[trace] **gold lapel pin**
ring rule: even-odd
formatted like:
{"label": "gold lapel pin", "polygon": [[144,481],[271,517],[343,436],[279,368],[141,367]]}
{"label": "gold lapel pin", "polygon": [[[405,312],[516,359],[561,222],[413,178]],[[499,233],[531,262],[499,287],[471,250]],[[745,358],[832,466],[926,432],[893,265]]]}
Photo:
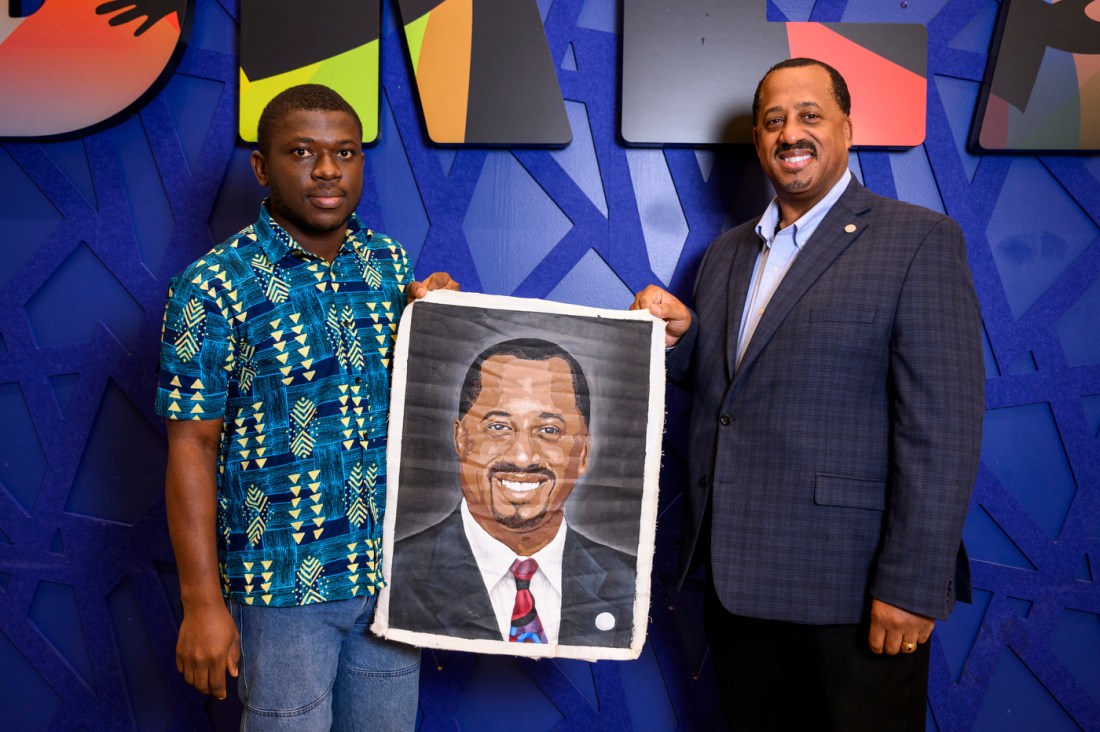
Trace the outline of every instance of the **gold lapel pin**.
{"label": "gold lapel pin", "polygon": [[857,225],[849,223],[844,228],[845,233],[853,233],[857,230]]}

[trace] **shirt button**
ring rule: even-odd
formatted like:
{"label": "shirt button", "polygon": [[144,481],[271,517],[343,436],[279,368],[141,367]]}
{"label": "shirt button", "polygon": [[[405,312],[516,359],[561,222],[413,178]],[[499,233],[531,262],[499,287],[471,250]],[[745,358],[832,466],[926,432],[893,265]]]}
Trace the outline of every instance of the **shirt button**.
{"label": "shirt button", "polygon": [[727,415],[724,414],[720,416],[719,421],[722,426],[728,426],[731,422],[731,418]]}
{"label": "shirt button", "polygon": [[355,379],[355,383],[358,384],[360,384],[362,380],[360,376],[359,378],[358,375]]}

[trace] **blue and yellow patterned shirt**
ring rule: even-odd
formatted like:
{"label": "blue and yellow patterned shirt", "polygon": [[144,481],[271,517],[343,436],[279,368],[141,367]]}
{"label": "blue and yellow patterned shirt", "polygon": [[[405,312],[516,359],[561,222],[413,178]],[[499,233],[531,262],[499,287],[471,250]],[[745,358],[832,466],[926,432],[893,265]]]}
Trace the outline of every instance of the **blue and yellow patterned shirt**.
{"label": "blue and yellow patterned shirt", "polygon": [[219,559],[224,593],[243,603],[286,607],[344,599],[381,589],[381,538],[385,500],[385,459],[389,394],[389,369],[397,325],[405,302],[404,287],[413,278],[404,249],[386,236],[366,230],[356,216],[351,218],[345,243],[331,264],[301,248],[270,216],[265,205],[258,221],[192,264],[170,286],[162,336],[157,413],[167,419],[225,419],[217,462]]}

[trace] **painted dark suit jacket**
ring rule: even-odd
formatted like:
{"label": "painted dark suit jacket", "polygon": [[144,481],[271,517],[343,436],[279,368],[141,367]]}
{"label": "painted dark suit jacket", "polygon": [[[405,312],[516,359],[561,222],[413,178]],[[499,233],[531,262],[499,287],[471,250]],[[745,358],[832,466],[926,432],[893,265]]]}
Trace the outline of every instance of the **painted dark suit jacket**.
{"label": "painted dark suit jacket", "polygon": [[[502,640],[484,583],[464,531],[460,512],[456,509],[443,521],[419,533],[398,541],[394,547],[389,622],[393,628],[472,639]],[[626,648],[630,646],[636,577],[636,560],[627,554],[593,541],[567,526],[563,560],[563,587],[559,644]],[[596,617],[603,612],[611,613],[615,620],[614,627],[605,632],[595,626]]]}
{"label": "painted dark suit jacket", "polygon": [[984,403],[984,377],[979,308],[966,260],[964,239],[955,221],[934,212],[874,195],[853,179],[791,266],[762,317],[739,366],[735,369],[738,330],[760,242],[753,220],[718,237],[705,253],[696,283],[693,325],[668,360],[669,376],[694,390],[681,581],[688,572],[709,496],[713,513],[710,566],[716,592],[728,611],[743,615],[817,624],[861,622],[872,597],[927,616],[946,618],[958,595],[967,600],[970,579],[960,537],[978,464]]}

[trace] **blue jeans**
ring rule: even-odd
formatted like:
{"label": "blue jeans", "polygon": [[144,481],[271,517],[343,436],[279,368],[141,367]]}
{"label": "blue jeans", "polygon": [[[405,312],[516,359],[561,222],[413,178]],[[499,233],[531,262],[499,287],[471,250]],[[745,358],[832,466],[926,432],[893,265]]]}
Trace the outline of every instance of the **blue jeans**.
{"label": "blue jeans", "polygon": [[231,610],[241,636],[242,656],[238,680],[239,695],[244,706],[241,729],[253,732],[292,730],[296,732],[370,730],[403,732],[414,729],[417,714],[420,649],[383,640],[369,632],[377,594],[359,598],[287,608],[260,607],[231,602]]}

